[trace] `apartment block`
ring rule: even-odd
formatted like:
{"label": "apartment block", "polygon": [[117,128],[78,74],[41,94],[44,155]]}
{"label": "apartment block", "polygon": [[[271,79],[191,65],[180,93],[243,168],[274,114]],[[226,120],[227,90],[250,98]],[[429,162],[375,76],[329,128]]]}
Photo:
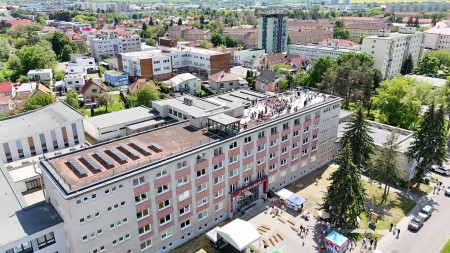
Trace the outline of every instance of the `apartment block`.
{"label": "apartment block", "polygon": [[361,49],[361,51],[369,54],[374,60],[374,68],[380,70],[384,79],[388,79],[399,73],[402,65],[407,56],[411,54],[415,67],[423,51],[424,33],[422,32],[416,32],[416,27],[401,27],[398,33],[390,33],[390,30],[380,30],[378,36],[371,36],[364,38]]}
{"label": "apartment block", "polygon": [[318,43],[318,42],[328,38],[333,37],[333,31],[324,30],[306,31],[298,31],[290,30],[288,33],[290,40],[291,44],[297,44],[306,45],[310,43]]}
{"label": "apartment block", "polygon": [[12,253],[21,252],[49,253],[58,252],[70,252],[68,246],[65,231],[64,223],[62,219],[51,204],[44,202],[37,203],[31,206],[27,205],[26,201],[19,190],[14,186],[13,180],[9,174],[5,165],[0,160],[0,170],[4,173],[0,173],[0,190],[2,193],[2,207],[0,213],[0,222],[1,226],[0,233],[0,252]]}
{"label": "apartment block", "polygon": [[260,17],[259,16],[258,35],[258,48],[266,49],[266,53],[271,54],[269,53],[283,52],[287,50],[288,32],[288,19],[286,15],[282,14],[266,14]]}
{"label": "apartment block", "polygon": [[53,74],[51,69],[34,69],[36,70],[31,70],[27,73],[27,77],[31,80],[38,81],[42,81],[51,82],[53,78]]}
{"label": "apartment block", "polygon": [[126,52],[141,51],[141,40],[139,35],[132,35],[128,34],[123,31],[119,30],[109,30],[100,32],[102,33],[95,38],[89,38],[89,44],[91,51],[92,56],[94,57],[97,62],[101,61],[106,54],[110,58],[116,57],[117,53]]}
{"label": "apartment block", "polygon": [[345,25],[345,29],[349,32],[349,39],[356,42],[359,42],[362,38],[370,36],[378,35],[378,31],[381,29],[390,29],[385,25],[380,23],[370,24],[356,23],[353,23]]}
{"label": "apartment block", "polygon": [[119,68],[119,71],[123,71],[132,77],[141,77],[149,79],[154,78],[160,80],[166,80],[172,77],[173,69],[172,67],[171,56],[162,52],[161,50],[153,50],[149,51],[142,51],[123,53],[119,53],[117,56]]}
{"label": "apartment block", "polygon": [[353,52],[357,53],[361,52],[359,47],[352,48],[344,47],[325,46],[309,45],[288,45],[288,53],[294,55],[303,56],[307,56],[311,61],[315,61],[317,59],[321,57],[330,57],[334,59],[338,58],[341,54]]}
{"label": "apartment block", "polygon": [[[239,209],[255,203],[270,189],[277,190],[329,162],[334,157],[341,98],[300,89],[294,91],[298,96],[292,97],[293,109],[261,122],[247,115],[262,109],[268,98],[265,94],[247,90],[240,90],[203,99],[188,95],[153,102],[153,108],[158,111],[161,117],[171,117],[178,122],[128,137],[114,140],[89,147],[81,151],[53,157],[41,162],[48,201],[52,204],[63,219],[66,227],[67,241],[72,252],[167,252],[212,228],[225,219],[233,218]],[[246,128],[240,125],[242,119],[246,122]],[[252,106],[254,100],[262,102]],[[278,95],[287,99],[287,95]]]}
{"label": "apartment block", "polygon": [[1,119],[0,123],[2,126],[0,129],[0,160],[4,163],[15,161],[34,156],[84,143],[85,141],[82,123],[84,115],[62,102],[58,102],[37,110]]}
{"label": "apartment block", "polygon": [[210,75],[218,72],[223,71],[229,72],[230,68],[231,57],[229,53],[206,49],[193,47],[182,46],[174,47],[158,46],[158,49],[162,50],[162,52],[171,57],[172,62],[172,66],[177,72],[194,71],[201,75]]}
{"label": "apartment block", "polygon": [[425,32],[425,48],[430,49],[450,49],[450,20],[444,20],[440,22],[439,22],[432,28],[426,31]]}
{"label": "apartment block", "polygon": [[246,48],[253,48],[257,47],[257,36],[258,30],[255,28],[225,28],[223,32],[223,36],[228,36],[234,38],[241,44]]}

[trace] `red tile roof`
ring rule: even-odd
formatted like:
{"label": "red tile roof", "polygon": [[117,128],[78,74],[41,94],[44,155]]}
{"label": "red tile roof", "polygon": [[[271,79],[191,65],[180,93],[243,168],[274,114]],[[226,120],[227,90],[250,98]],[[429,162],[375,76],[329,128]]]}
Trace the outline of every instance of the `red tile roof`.
{"label": "red tile roof", "polygon": [[272,53],[274,54],[269,54],[265,56],[267,60],[270,64],[284,64],[288,63],[291,59],[298,57],[299,56],[291,54],[285,55],[281,53]]}
{"label": "red tile roof", "polygon": [[304,68],[308,66],[311,62],[311,60],[306,56],[301,56],[294,58],[289,61],[298,68]]}
{"label": "red tile roof", "polygon": [[326,38],[319,42],[320,45],[325,46],[330,46],[347,47],[352,47],[356,45],[358,45],[357,44],[349,40],[339,39],[330,38]]}
{"label": "red tile roof", "polygon": [[215,82],[224,82],[237,81],[239,80],[238,75],[234,74],[235,73],[230,73],[222,71],[219,72],[214,74],[209,77],[209,79]]}
{"label": "red tile roof", "polygon": [[[418,20],[420,24],[431,24],[432,20],[432,19],[419,18]],[[407,23],[410,17],[404,17],[402,20],[403,23]],[[415,22],[416,18],[413,17],[413,22]]]}
{"label": "red tile roof", "polygon": [[382,28],[386,27],[388,26],[382,23],[363,24],[359,23],[353,23],[351,24],[346,24],[344,27],[347,29],[353,29],[370,30],[378,30]]}
{"label": "red tile roof", "polygon": [[12,84],[8,82],[0,82],[0,93],[11,93],[13,88]]}
{"label": "red tile roof", "polygon": [[24,25],[32,22],[31,20],[23,19],[16,19],[12,20],[6,20],[6,22],[10,24],[13,27],[19,25]]}
{"label": "red tile roof", "polygon": [[87,80],[83,86],[80,91],[82,94],[88,90],[90,86],[94,85],[98,87],[103,90],[108,91],[108,90],[107,86],[100,81],[95,80],[92,78],[91,78]]}

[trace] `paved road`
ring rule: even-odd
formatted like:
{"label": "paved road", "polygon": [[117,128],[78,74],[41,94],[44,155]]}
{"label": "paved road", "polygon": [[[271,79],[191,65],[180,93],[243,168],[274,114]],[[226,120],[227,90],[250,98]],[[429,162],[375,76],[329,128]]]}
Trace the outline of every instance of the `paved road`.
{"label": "paved road", "polygon": [[[392,233],[385,236],[383,238],[378,244],[377,249],[382,251],[384,253],[439,253],[442,248],[450,238],[450,197],[445,196],[442,190],[439,195],[435,194],[431,194],[420,200],[416,206],[410,214],[397,225],[401,231],[399,239],[396,239]],[[417,212],[426,204],[430,204],[436,209],[428,221],[427,220],[421,230],[416,233],[411,232],[407,228],[408,223]],[[439,178],[443,183],[446,186],[450,185],[450,178],[433,175]]]}

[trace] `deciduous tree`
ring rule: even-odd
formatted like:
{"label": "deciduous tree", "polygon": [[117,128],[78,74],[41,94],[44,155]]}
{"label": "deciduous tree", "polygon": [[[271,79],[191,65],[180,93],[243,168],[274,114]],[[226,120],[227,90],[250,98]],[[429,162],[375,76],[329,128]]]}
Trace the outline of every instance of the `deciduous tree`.
{"label": "deciduous tree", "polygon": [[386,201],[389,193],[390,187],[397,186],[404,178],[404,170],[399,164],[399,147],[398,140],[399,134],[397,130],[391,131],[391,133],[383,144],[379,151],[371,159],[369,174],[372,178],[380,182],[385,184],[385,186],[382,198],[382,203]]}
{"label": "deciduous tree", "polygon": [[316,60],[316,61],[312,68],[310,69],[309,74],[308,86],[313,87],[317,87],[317,84],[322,82],[325,72],[330,69],[332,70],[336,67],[336,63],[332,58],[328,57],[321,57]]}
{"label": "deciduous tree", "polygon": [[136,91],[129,96],[130,102],[133,107],[140,106],[142,105],[151,108],[152,102],[153,101],[159,99],[159,95],[158,91],[151,87],[147,85],[144,85]]}
{"label": "deciduous tree", "polygon": [[72,89],[67,92],[64,102],[71,106],[72,107],[76,109],[80,108],[79,107],[78,100],[78,93],[74,90]]}
{"label": "deciduous tree", "polygon": [[413,72],[414,69],[414,65],[411,54],[409,54],[405,59],[402,64],[402,66],[400,72],[403,75],[409,74]]}
{"label": "deciduous tree", "polygon": [[55,102],[55,97],[50,94],[44,93],[36,93],[36,94],[26,99],[24,106],[24,111],[28,111],[38,109],[47,105],[51,104]]}
{"label": "deciduous tree", "polygon": [[434,75],[438,73],[439,67],[438,60],[435,58],[427,54],[420,60],[416,69],[416,72],[420,75]]}
{"label": "deciduous tree", "polygon": [[97,97],[97,106],[101,107],[104,106],[105,106],[105,112],[108,112],[108,105],[114,103],[114,100],[110,94],[106,92],[105,92],[101,94]]}

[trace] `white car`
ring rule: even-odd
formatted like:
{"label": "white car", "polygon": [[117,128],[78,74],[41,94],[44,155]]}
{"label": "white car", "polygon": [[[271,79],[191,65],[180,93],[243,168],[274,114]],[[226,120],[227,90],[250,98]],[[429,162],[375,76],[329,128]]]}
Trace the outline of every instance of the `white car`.
{"label": "white car", "polygon": [[433,165],[430,167],[430,171],[432,171],[446,176],[450,176],[450,170],[441,166],[437,165]]}
{"label": "white car", "polygon": [[446,196],[450,196],[450,186],[447,186],[445,189],[445,194]]}

